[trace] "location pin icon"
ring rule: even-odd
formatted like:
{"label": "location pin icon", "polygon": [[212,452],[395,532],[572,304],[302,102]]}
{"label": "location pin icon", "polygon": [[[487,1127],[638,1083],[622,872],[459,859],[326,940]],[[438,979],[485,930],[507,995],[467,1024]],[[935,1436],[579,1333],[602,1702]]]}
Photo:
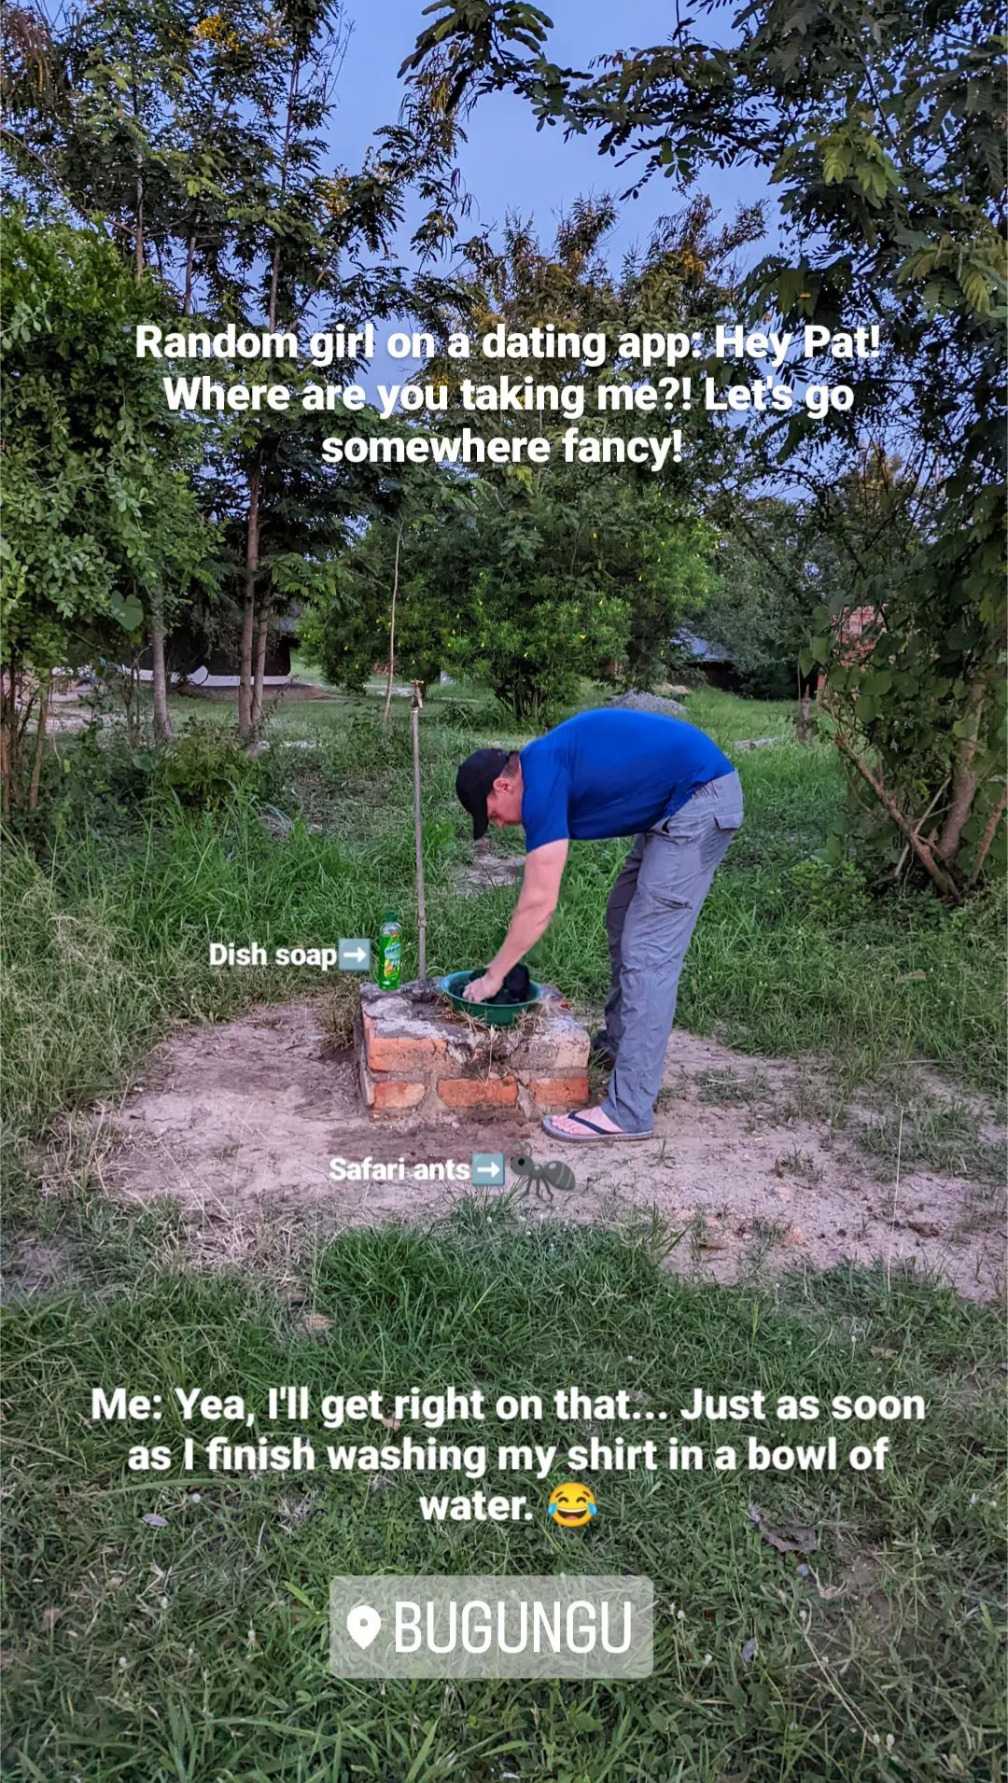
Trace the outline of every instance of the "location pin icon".
{"label": "location pin icon", "polygon": [[352,1640],[363,1649],[369,1647],[379,1633],[381,1626],[381,1616],[368,1604],[359,1604],[348,1613],[346,1619],[347,1630]]}

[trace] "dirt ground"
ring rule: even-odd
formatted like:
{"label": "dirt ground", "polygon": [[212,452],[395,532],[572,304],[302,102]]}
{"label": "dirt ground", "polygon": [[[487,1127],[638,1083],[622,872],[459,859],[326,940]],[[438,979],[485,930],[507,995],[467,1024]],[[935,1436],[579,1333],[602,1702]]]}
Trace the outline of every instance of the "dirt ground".
{"label": "dirt ground", "polygon": [[[93,689],[83,684],[58,689],[52,693],[46,731],[49,736],[79,734],[97,723],[99,728],[110,729],[121,715],[97,714],[89,702]],[[281,695],[285,706],[309,703],[349,703],[350,695],[293,680],[281,689],[269,690],[271,697]],[[194,685],[185,685],[183,690],[187,698],[200,700],[208,704],[235,703],[234,688],[205,689]],[[396,695],[409,697],[410,689],[397,685],[393,690]]]}
{"label": "dirt ground", "polygon": [[[546,1201],[515,1200],[530,1222],[549,1217],[606,1224],[659,1217],[669,1232],[668,1268],[726,1283],[767,1276],[801,1263],[818,1270],[845,1260],[906,1265],[984,1301],[1002,1294],[1005,1280],[1004,1194],[993,1182],[939,1174],[904,1159],[898,1184],[858,1138],[867,1113],[849,1107],[841,1125],[830,1121],[831,1090],[811,1066],[748,1057],[677,1029],[671,1038],[653,1142],[630,1145],[563,1145],[520,1119],[491,1114],[421,1127],[413,1117],[373,1122],[364,1115],[352,1055],[336,1049],[324,1032],[324,1003],[319,1000],[261,1007],[226,1025],[181,1027],[150,1056],[146,1071],[122,1102],[92,1110],[92,1155],[107,1193],[139,1201],[167,1194],[182,1203],[193,1248],[208,1262],[253,1258],[271,1249],[278,1235],[327,1237],[339,1229],[388,1220],[426,1220],[472,1190],[467,1183],[411,1181],[411,1166],[436,1160],[468,1161],[473,1151],[527,1152],[540,1162],[562,1157],[576,1172],[577,1189]],[[406,1181],[333,1182],[328,1171],[332,1157],[406,1163]]]}

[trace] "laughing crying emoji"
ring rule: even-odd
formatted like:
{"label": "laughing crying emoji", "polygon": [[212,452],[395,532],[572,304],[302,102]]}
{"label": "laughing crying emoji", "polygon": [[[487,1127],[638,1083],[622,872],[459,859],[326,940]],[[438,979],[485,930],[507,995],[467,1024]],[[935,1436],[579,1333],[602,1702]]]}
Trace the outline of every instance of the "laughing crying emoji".
{"label": "laughing crying emoji", "polygon": [[573,1528],[585,1526],[597,1513],[597,1505],[591,1490],[581,1482],[565,1482],[554,1489],[549,1498],[547,1514],[558,1526]]}

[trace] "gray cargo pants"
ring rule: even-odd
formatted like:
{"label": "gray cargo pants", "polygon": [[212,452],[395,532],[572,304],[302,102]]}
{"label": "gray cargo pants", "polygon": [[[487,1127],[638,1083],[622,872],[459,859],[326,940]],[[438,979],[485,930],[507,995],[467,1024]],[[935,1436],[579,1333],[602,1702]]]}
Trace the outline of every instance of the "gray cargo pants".
{"label": "gray cargo pants", "polygon": [[603,1110],[623,1131],[641,1134],[652,1131],[654,1105],[660,1087],[667,1043],[674,1019],[679,979],[690,938],[716,869],[743,821],[743,801],[739,777],[735,771],[701,786],[680,810],[655,828],[638,836],[624,863],[608,901],[606,919],[611,965],[611,989],[598,1042],[616,1058]]}

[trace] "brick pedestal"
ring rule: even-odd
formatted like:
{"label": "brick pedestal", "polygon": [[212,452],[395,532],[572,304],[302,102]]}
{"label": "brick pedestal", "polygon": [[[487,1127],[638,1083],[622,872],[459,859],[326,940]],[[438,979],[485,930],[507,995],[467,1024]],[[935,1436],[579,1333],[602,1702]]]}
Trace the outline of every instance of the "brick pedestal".
{"label": "brick pedestal", "polygon": [[491,1028],[456,1011],[446,1001],[414,1002],[409,985],[396,992],[382,992],[373,984],[361,987],[361,1013],[355,1037],[362,1092],[371,1116],[389,1117],[415,1114],[429,1120],[480,1111],[528,1117],[587,1105],[589,1036],[555,988],[549,986],[543,1003],[511,1028]]}

